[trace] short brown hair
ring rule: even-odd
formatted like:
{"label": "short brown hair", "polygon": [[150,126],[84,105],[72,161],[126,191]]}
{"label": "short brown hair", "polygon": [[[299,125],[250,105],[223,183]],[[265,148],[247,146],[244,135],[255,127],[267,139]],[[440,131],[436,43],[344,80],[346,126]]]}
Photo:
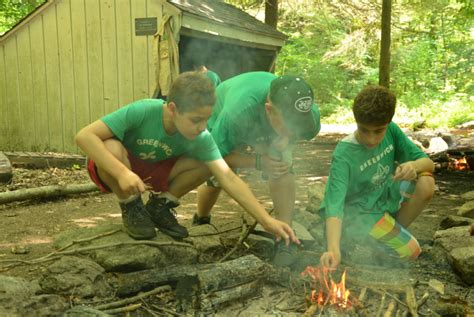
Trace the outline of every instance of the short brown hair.
{"label": "short brown hair", "polygon": [[387,88],[380,86],[368,86],[361,90],[354,100],[353,107],[353,112],[356,122],[359,123],[373,125],[383,125],[391,122],[395,112],[396,102],[396,96]]}
{"label": "short brown hair", "polygon": [[179,112],[188,112],[196,110],[198,108],[205,106],[213,106],[216,100],[215,89],[211,81],[201,72],[193,71],[181,73],[173,83],[168,95],[168,102],[174,102]]}

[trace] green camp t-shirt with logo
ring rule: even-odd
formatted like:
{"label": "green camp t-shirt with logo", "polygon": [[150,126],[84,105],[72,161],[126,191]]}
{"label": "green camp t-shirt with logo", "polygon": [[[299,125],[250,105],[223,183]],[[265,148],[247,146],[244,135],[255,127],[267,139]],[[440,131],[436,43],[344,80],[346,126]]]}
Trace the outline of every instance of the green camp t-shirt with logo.
{"label": "green camp t-shirt with logo", "polygon": [[165,160],[169,158],[184,155],[194,158],[201,161],[213,161],[221,158],[220,153],[210,133],[206,130],[199,135],[193,140],[188,140],[178,132],[172,135],[168,135],[164,129],[163,124],[163,107],[164,101],[159,99],[144,99],[132,103],[116,111],[105,116],[101,119],[110,129],[117,139],[121,141],[126,149],[136,157],[141,159],[149,163]]}
{"label": "green camp t-shirt with logo", "polygon": [[[268,121],[265,110],[265,103],[267,98],[271,83],[277,76],[268,72],[249,72],[231,78],[221,83],[216,90],[217,100],[212,113],[211,117],[208,122],[208,127],[220,150],[222,155],[225,156],[238,146],[247,145],[254,147],[260,144],[270,144],[274,139],[278,137]],[[311,110],[317,124],[316,131],[310,135],[305,136],[308,140],[313,137],[320,131],[320,114],[318,109],[314,103]]]}
{"label": "green camp t-shirt with logo", "polygon": [[383,140],[377,147],[370,149],[358,143],[354,134],[348,136],[337,145],[332,157],[330,172],[321,209],[326,217],[337,217],[348,223],[359,232],[367,233],[374,224],[381,218],[385,211],[393,214],[398,211],[401,196],[399,182],[392,179],[396,166],[396,161],[400,164],[408,161],[412,161],[428,156],[412,143],[395,123],[391,122],[388,126]]}

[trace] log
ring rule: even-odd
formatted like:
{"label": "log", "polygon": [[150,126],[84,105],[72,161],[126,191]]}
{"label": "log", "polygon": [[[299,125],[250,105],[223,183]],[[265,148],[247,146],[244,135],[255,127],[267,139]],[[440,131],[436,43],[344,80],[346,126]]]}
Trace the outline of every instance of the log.
{"label": "log", "polygon": [[203,311],[213,311],[220,305],[227,302],[234,301],[241,302],[241,300],[255,293],[259,289],[260,283],[259,279],[255,281],[241,285],[235,286],[235,287],[219,291],[208,293],[204,293],[199,296],[200,309]]}
{"label": "log", "polygon": [[22,201],[32,199],[61,196],[84,193],[90,192],[98,190],[97,186],[91,182],[91,183],[80,184],[64,185],[52,185],[39,187],[35,188],[23,189],[12,191],[4,192],[0,193],[0,204],[9,203],[15,201]]}
{"label": "log", "polygon": [[118,295],[122,296],[152,289],[158,286],[166,284],[176,285],[181,280],[196,277],[199,285],[199,290],[206,293],[220,290],[251,282],[266,277],[266,269],[268,265],[252,254],[226,262],[206,264],[190,265],[185,265],[147,270],[118,275]]}
{"label": "log", "polygon": [[4,154],[4,153],[0,151],[0,183],[9,183],[13,177],[12,166],[9,160]]}

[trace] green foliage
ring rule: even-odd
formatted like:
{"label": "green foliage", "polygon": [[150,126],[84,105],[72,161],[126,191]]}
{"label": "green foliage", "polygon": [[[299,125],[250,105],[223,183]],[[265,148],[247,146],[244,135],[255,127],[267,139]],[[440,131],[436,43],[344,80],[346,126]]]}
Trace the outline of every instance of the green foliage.
{"label": "green foliage", "polygon": [[45,0],[2,0],[0,3],[0,35],[6,32],[22,19],[35,9],[36,7],[45,2]]}

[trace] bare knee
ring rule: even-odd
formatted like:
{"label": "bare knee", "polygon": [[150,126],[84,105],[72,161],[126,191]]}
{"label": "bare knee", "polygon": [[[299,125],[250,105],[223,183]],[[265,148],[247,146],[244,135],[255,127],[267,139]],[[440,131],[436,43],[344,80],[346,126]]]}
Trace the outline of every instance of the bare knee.
{"label": "bare knee", "polygon": [[109,139],[104,141],[104,144],[107,150],[119,160],[126,165],[126,166],[130,168],[130,164],[128,160],[128,153],[127,151],[121,142],[115,139]]}
{"label": "bare knee", "polygon": [[435,185],[434,178],[429,176],[423,176],[418,179],[416,187],[416,191],[415,193],[418,198],[426,202],[428,202],[432,200],[434,193],[435,189]]}

